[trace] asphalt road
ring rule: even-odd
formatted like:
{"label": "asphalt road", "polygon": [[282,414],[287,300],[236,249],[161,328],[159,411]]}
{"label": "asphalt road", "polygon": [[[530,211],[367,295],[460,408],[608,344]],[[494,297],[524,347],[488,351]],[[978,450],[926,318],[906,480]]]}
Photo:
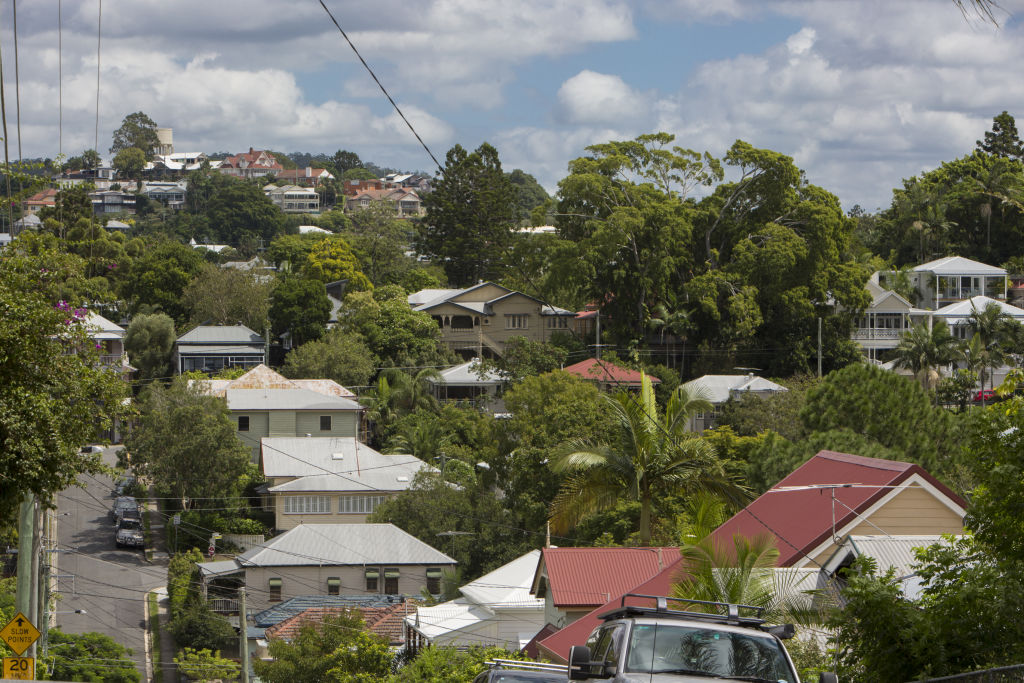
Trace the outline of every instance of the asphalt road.
{"label": "asphalt road", "polygon": [[[166,561],[147,563],[142,549],[117,549],[114,542],[114,528],[108,513],[114,501],[111,478],[102,476],[81,475],[79,479],[85,488],[71,487],[58,495],[57,530],[59,551],[56,555],[59,598],[56,604],[56,624],[61,630],[72,633],[95,632],[104,633],[132,650],[132,657],[145,681],[145,598],[148,591],[166,584]],[[112,465],[116,463],[115,448],[104,451],[104,461]],[[74,614],[73,610],[85,610],[86,614]]]}

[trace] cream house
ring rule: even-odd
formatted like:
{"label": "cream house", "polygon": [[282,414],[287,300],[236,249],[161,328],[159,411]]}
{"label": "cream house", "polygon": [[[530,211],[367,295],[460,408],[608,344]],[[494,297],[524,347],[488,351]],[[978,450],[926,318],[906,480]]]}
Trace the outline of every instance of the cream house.
{"label": "cream house", "polygon": [[514,337],[521,337],[540,342],[547,341],[553,332],[568,330],[576,313],[549,305],[537,299],[490,282],[484,282],[465,289],[427,289],[409,295],[408,301],[414,310],[428,313],[439,325],[442,340],[448,347],[468,360],[472,358],[503,356],[506,341]]}
{"label": "cream house", "polygon": [[300,524],[314,524],[363,523],[379,504],[410,487],[416,474],[425,468],[429,469],[427,464],[411,455],[383,455],[353,437],[344,438],[288,437],[266,437],[261,439],[261,465],[266,481],[266,502],[275,512],[275,528],[281,530],[291,529]]}

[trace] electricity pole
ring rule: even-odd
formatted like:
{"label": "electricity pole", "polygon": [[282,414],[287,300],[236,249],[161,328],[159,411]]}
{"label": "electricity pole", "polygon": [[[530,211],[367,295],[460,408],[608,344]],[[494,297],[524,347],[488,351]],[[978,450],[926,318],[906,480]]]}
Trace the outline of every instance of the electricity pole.
{"label": "electricity pole", "polygon": [[244,587],[239,590],[240,606],[240,617],[239,621],[240,625],[241,669],[241,679],[242,683],[249,683],[249,656],[247,631],[246,592]]}

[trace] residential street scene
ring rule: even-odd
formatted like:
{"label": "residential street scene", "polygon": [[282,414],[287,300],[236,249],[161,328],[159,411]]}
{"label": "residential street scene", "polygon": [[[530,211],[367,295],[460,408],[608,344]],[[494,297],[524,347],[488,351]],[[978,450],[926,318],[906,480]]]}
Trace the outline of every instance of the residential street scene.
{"label": "residential street scene", "polygon": [[1015,121],[1024,104],[1014,69],[1024,57],[1024,0],[735,0],[731,2],[580,0],[359,5],[343,0],[283,4],[266,0],[161,3],[0,1],[0,125],[5,143],[0,228],[0,680],[292,683],[701,682],[929,683],[1024,680],[1024,239],[1024,143]]}

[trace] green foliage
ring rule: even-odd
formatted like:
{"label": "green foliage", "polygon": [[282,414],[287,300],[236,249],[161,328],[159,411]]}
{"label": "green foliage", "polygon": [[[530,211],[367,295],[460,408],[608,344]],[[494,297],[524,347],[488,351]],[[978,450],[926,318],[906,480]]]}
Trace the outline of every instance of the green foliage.
{"label": "green foliage", "polygon": [[369,292],[354,292],[345,297],[339,316],[339,328],[343,331],[360,335],[374,355],[376,367],[414,367],[443,366],[451,360],[453,356],[440,344],[440,331],[435,321],[427,313],[414,311],[408,306],[403,290],[393,291],[389,288],[383,288],[389,291]]}
{"label": "green foliage", "polygon": [[169,629],[173,636],[178,647],[184,649],[189,648],[200,650],[208,648],[218,650],[230,644],[236,637],[235,630],[223,616],[212,611],[207,602],[198,597],[189,599],[169,623]]}
{"label": "green foliage", "polygon": [[331,162],[334,167],[335,171],[334,175],[340,178],[344,173],[352,169],[362,169],[363,163],[358,154],[345,150],[338,150],[331,158]]}
{"label": "green foliage", "polygon": [[395,210],[391,204],[386,202],[372,202],[368,207],[355,209],[350,215],[350,223],[346,231],[346,238],[358,260],[359,267],[374,286],[400,282],[406,272],[415,265],[416,261],[405,254],[411,235],[407,221],[400,220],[395,217]]}
{"label": "green foliage", "polygon": [[977,149],[987,154],[1005,158],[1019,160],[1024,159],[1024,146],[1019,137],[1014,117],[1004,110],[1001,114],[994,117],[991,131],[985,132],[983,141],[977,141]]}
{"label": "green foliage", "polygon": [[497,150],[486,142],[469,154],[460,144],[453,147],[446,156],[444,174],[435,179],[432,191],[423,199],[426,215],[420,225],[418,252],[438,261],[444,268],[450,283],[455,286],[466,286],[478,281],[495,279],[499,274],[504,251],[511,242],[512,229],[516,221],[516,199],[512,184],[502,171]]}
{"label": "green foliage", "polygon": [[810,376],[801,376],[782,381],[788,390],[763,397],[744,392],[738,397],[732,398],[722,406],[718,424],[731,427],[739,436],[754,436],[766,430],[770,430],[791,441],[800,441],[807,433],[800,419],[800,412],[804,405],[807,391],[818,383],[818,379]]}
{"label": "green foliage", "polygon": [[47,251],[34,255],[23,253],[21,236],[0,253],[0,395],[0,468],[8,484],[0,488],[0,512],[6,511],[28,491],[47,500],[76,481],[80,472],[98,473],[102,468],[99,454],[80,454],[79,446],[95,439],[100,431],[110,427],[114,418],[126,414],[122,401],[128,390],[117,371],[99,363],[98,349],[85,326],[87,311],[77,302],[58,301],[55,295],[69,279],[81,276],[81,262],[68,255]]}
{"label": "green foliage", "polygon": [[173,554],[170,558],[168,566],[168,581],[167,585],[170,617],[173,620],[183,612],[187,603],[198,596],[199,576],[197,564],[205,560],[199,549],[193,548],[185,552]]}
{"label": "green foliage", "polygon": [[341,179],[345,181],[354,180],[375,180],[376,176],[373,172],[363,168],[350,168],[341,173]]}
{"label": "green foliage", "polygon": [[301,270],[314,246],[323,239],[322,235],[310,234],[306,235],[296,234],[280,235],[273,240],[264,255],[272,264],[283,272],[297,273]]}
{"label": "green foliage", "polygon": [[174,321],[164,313],[148,314],[140,314],[135,315],[128,327],[124,340],[124,346],[128,354],[130,363],[137,369],[139,379],[145,380],[170,377],[173,371],[172,362],[173,347],[176,340]]}
{"label": "green foliage", "polygon": [[300,345],[320,338],[326,333],[326,325],[330,319],[331,305],[322,281],[305,277],[287,276],[277,284],[272,293],[269,314],[273,335],[278,336],[286,332],[290,333],[293,345]]}
{"label": "green foliage", "polygon": [[565,363],[568,354],[564,348],[544,342],[534,341],[522,336],[515,336],[506,340],[504,354],[495,360],[483,359],[478,362],[475,370],[481,378],[494,370],[511,382],[518,382],[529,376],[538,375],[560,369]]}
{"label": "green foliage", "polygon": [[346,292],[354,292],[373,289],[373,285],[367,277],[359,268],[359,263],[348,242],[339,235],[322,239],[314,244],[304,266],[304,273],[310,278],[326,283],[342,280],[347,280]]}
{"label": "green foliage", "polygon": [[246,473],[251,451],[238,440],[224,398],[202,394],[198,388],[189,386],[186,380],[179,378],[167,389],[156,383],[149,386],[141,399],[139,423],[126,442],[133,468],[138,475],[151,477],[157,489],[172,496],[188,508],[190,499],[208,499],[227,498],[236,493],[239,479]]}
{"label": "green foliage", "polygon": [[53,668],[50,674],[51,680],[102,681],[106,683],[137,683],[141,679],[135,664],[130,658],[132,651],[118,643],[109,636],[95,632],[79,634],[68,634],[56,629],[50,629],[48,633],[48,652],[53,662]]}
{"label": "green foliage", "polygon": [[133,313],[139,311],[144,304],[151,312],[160,311],[170,316],[178,326],[188,321],[188,309],[183,297],[185,289],[203,267],[202,257],[191,247],[177,242],[166,240],[148,246],[134,262],[129,273],[120,281],[119,290],[122,297],[127,300]]}
{"label": "green foliage", "polygon": [[155,148],[160,144],[156,132],[156,123],[144,113],[140,111],[125,116],[120,127],[113,132],[110,153],[116,154],[125,149],[135,148],[142,151],[147,159],[151,158]]}
{"label": "green foliage", "polygon": [[306,624],[290,642],[273,639],[268,647],[272,661],[258,660],[253,662],[256,675],[268,683],[296,683],[300,681],[325,681],[343,683],[383,683],[390,672],[393,655],[385,642],[380,638],[365,632],[362,618],[358,611],[326,616],[321,624]]}
{"label": "green foliage", "polygon": [[240,181],[235,181],[215,187],[206,205],[205,211],[211,235],[216,242],[237,246],[246,240],[262,239],[267,244],[283,231],[284,223],[283,215],[276,205],[256,185]]}
{"label": "green foliage", "polygon": [[112,161],[112,166],[120,178],[127,179],[139,179],[142,171],[146,163],[146,154],[143,150],[133,147],[129,147],[118,152]]}
{"label": "green foliage", "polygon": [[273,280],[268,281],[267,276],[256,272],[205,264],[183,293],[185,305],[190,309],[190,321],[196,324],[234,324],[241,323],[253,330],[261,333],[267,325],[271,294],[274,286]]}
{"label": "green foliage", "polygon": [[910,369],[926,391],[932,389],[938,383],[936,367],[950,363],[956,356],[956,342],[944,320],[939,319],[930,326],[923,323],[915,325],[911,330],[902,336],[895,351],[896,359],[896,367]]}
{"label": "green foliage", "polygon": [[239,664],[220,656],[220,651],[212,651],[208,649],[197,649],[186,647],[173,659],[179,671],[191,681],[203,683],[218,681],[226,683],[239,680],[241,675]]}
{"label": "green foliage", "polygon": [[517,213],[517,218],[520,222],[529,220],[531,213],[536,207],[544,205],[550,198],[547,192],[537,181],[534,176],[519,169],[515,169],[505,175],[513,187]]}
{"label": "green foliage", "polygon": [[369,349],[358,335],[331,329],[322,339],[308,342],[295,348],[287,354],[282,372],[288,378],[322,378],[331,379],[346,387],[357,387],[366,386],[374,372],[374,359]]}
{"label": "green foliage", "polygon": [[415,659],[401,669],[390,679],[388,683],[471,683],[477,675],[488,668],[485,662],[497,658],[531,661],[519,652],[509,652],[497,647],[472,646],[465,650],[448,647],[435,646],[421,649]]}

